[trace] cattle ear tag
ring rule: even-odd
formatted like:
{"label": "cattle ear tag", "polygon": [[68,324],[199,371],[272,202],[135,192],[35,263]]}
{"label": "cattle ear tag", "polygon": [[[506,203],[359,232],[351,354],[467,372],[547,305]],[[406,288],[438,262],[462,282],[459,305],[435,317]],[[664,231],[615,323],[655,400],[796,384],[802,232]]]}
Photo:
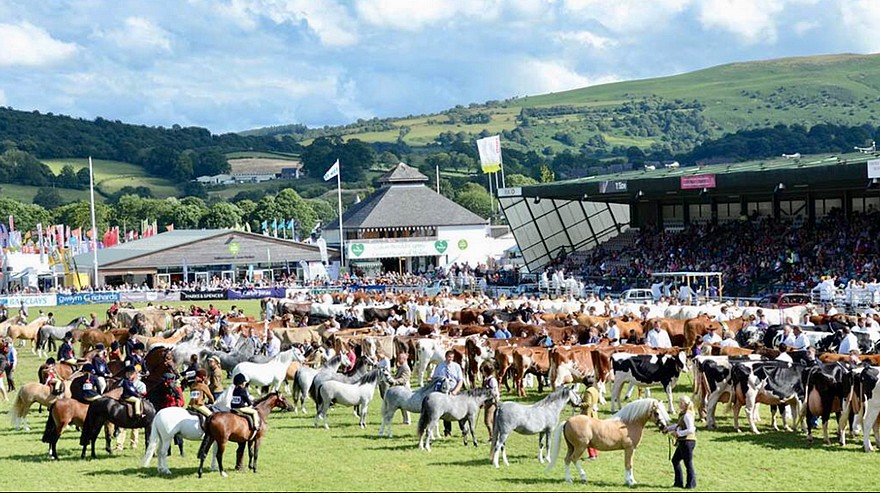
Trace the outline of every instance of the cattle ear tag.
{"label": "cattle ear tag", "polygon": [[448,246],[448,242],[445,240],[439,240],[434,243],[435,248],[440,254],[444,253]]}

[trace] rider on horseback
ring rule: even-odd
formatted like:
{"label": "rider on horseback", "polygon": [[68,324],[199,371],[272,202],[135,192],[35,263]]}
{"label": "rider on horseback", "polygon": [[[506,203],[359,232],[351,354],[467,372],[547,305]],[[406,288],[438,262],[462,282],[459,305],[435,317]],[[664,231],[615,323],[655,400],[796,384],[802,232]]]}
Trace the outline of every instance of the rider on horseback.
{"label": "rider on horseback", "polygon": [[[82,384],[78,386],[81,390],[80,395],[76,396],[77,400],[85,404],[89,404],[102,396],[97,392],[98,382],[94,374],[94,366],[90,363],[86,363],[82,368],[83,375],[76,380]],[[73,388],[78,387],[72,385]]]}
{"label": "rider on horseback", "polygon": [[55,367],[55,358],[50,357],[46,360],[44,369],[45,383],[51,390],[53,395],[60,395],[64,393],[64,385],[62,380],[57,375]]}
{"label": "rider on horseback", "polygon": [[95,370],[95,374],[98,381],[98,392],[103,394],[107,386],[107,379],[113,376],[109,369],[107,364],[106,351],[105,347],[103,343],[98,343],[95,348],[97,352],[92,361]]}
{"label": "rider on horseback", "polygon": [[214,397],[206,383],[207,377],[207,371],[199,368],[196,372],[195,379],[190,386],[190,401],[187,409],[192,413],[199,417],[200,421],[200,425],[204,426],[204,420],[214,412],[205,404],[214,404]]}
{"label": "rider on horseback", "polygon": [[123,392],[120,401],[124,403],[129,412],[129,418],[144,418],[143,407],[141,398],[146,395],[146,386],[137,378],[138,374],[136,368],[130,366],[125,368],[125,378],[122,382],[122,386]]}
{"label": "rider on horseback", "polygon": [[58,361],[65,363],[73,367],[74,371],[77,369],[77,360],[73,348],[73,337],[72,332],[69,331],[64,335],[63,342],[58,351]]}
{"label": "rider on horseback", "polygon": [[247,418],[250,426],[255,436],[260,426],[258,413],[254,407],[250,396],[247,390],[248,381],[244,374],[236,374],[233,382],[235,387],[233,391],[231,407],[234,412]]}
{"label": "rider on horseback", "polygon": [[124,361],[120,347],[119,342],[114,340],[111,344],[110,349],[108,356],[108,362],[116,361],[120,361],[120,362]]}

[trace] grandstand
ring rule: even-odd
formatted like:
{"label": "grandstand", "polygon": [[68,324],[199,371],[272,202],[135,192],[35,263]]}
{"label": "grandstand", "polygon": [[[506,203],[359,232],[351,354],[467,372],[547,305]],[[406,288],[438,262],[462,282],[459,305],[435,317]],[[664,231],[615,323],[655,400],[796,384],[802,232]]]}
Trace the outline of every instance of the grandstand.
{"label": "grandstand", "polygon": [[635,171],[499,190],[499,199],[530,272],[538,272],[550,266],[562,265],[586,278],[624,277],[647,280],[651,273],[665,270],[724,271],[725,292],[732,295],[758,294],[754,289],[785,288],[811,289],[818,274],[836,274],[845,279],[869,279],[879,273],[873,259],[880,250],[876,239],[880,233],[874,213],[880,209],[880,180],[868,172],[869,166],[880,166],[880,153],[774,159],[733,164]]}

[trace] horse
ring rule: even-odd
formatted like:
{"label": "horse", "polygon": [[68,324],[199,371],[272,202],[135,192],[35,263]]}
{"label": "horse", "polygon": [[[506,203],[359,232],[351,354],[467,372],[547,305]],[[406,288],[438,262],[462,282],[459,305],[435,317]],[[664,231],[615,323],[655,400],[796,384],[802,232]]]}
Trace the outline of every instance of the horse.
{"label": "horse", "polygon": [[395,412],[399,409],[407,412],[420,413],[423,400],[433,389],[438,380],[433,378],[430,382],[414,391],[407,386],[392,386],[386,392],[383,400],[382,413],[382,421],[379,431],[379,436],[386,436],[385,432],[387,429],[387,437],[392,437],[391,423]]}
{"label": "horse", "polygon": [[120,345],[125,344],[130,336],[128,329],[114,329],[106,331],[99,329],[88,329],[83,332],[80,338],[80,350],[83,355],[93,349],[96,345],[100,343],[109,348],[113,341],[118,341]]}
{"label": "horse", "polygon": [[335,374],[340,366],[343,365],[347,368],[350,363],[347,357],[340,355],[336,355],[325,363],[321,368],[317,370],[307,367],[303,367],[299,369],[294,380],[294,410],[296,410],[298,402],[302,406],[302,410],[305,415],[306,411],[305,402],[315,379],[320,374]]}
{"label": "horse", "polygon": [[38,331],[36,340],[37,352],[39,356],[46,357],[46,351],[47,347],[51,351],[55,351],[55,341],[61,341],[69,331],[74,334],[74,339],[78,339],[81,333],[73,333],[80,325],[86,326],[86,321],[85,317],[80,316],[65,326],[43,325]]}
{"label": "horse", "polygon": [[329,429],[327,414],[331,404],[335,403],[358,408],[359,424],[361,428],[366,428],[366,417],[369,405],[374,395],[379,379],[390,377],[385,369],[376,369],[365,375],[356,383],[348,383],[332,380],[324,382],[319,389],[320,397],[317,401],[317,410],[315,418],[315,427],[319,427],[319,421],[323,417],[325,429]]}
{"label": "horse", "polygon": [[26,340],[30,340],[32,343],[32,353],[36,355],[36,340],[39,329],[48,322],[49,319],[46,315],[35,319],[31,322],[25,325],[20,325],[14,324],[9,327],[7,336],[13,340],[21,340],[20,346],[23,346]]}
{"label": "horse", "polygon": [[287,376],[287,371],[293,359],[301,363],[303,360],[301,356],[295,349],[291,348],[278,354],[275,358],[265,363],[242,362],[233,367],[232,376],[243,374],[250,383],[261,387],[266,386],[270,386],[272,391],[278,391],[281,385],[285,380]]}
{"label": "horse", "polygon": [[209,416],[204,425],[205,435],[200,446],[198,456],[200,460],[198,471],[198,478],[202,477],[204,462],[207,452],[213,444],[217,442],[217,451],[216,455],[218,468],[222,477],[228,477],[223,468],[223,456],[227,442],[232,441],[238,443],[236,470],[240,470],[242,466],[243,448],[247,443],[249,455],[249,468],[256,474],[259,445],[267,429],[266,423],[269,413],[273,408],[278,407],[284,410],[290,410],[291,406],[279,392],[271,392],[264,397],[257,401],[254,406],[260,418],[260,427],[252,440],[253,433],[250,428],[247,418],[228,412],[220,412]]}
{"label": "horse", "polygon": [[9,414],[12,424],[16,431],[23,427],[24,431],[31,431],[26,418],[33,403],[37,402],[43,406],[49,407],[57,400],[61,398],[68,398],[71,396],[70,391],[71,380],[64,380],[64,389],[61,395],[54,394],[51,388],[47,385],[37,382],[32,382],[24,385],[20,388],[11,408]]}
{"label": "horse", "polygon": [[[158,474],[172,475],[167,463],[168,451],[175,436],[179,436],[186,440],[203,441],[204,434],[199,417],[182,408],[176,407],[168,407],[158,411],[151,426],[151,432],[147,447],[142,463],[142,467],[148,467],[153,456],[158,450]],[[218,397],[213,406],[216,412],[224,412],[230,410],[233,387],[229,387]],[[216,470],[216,446],[212,466],[212,470]]]}
{"label": "horse", "polygon": [[206,350],[202,350],[199,354],[203,366],[206,366],[208,357],[215,356],[219,359],[221,368],[227,372],[231,372],[235,366],[242,362],[251,361],[257,353],[255,344],[250,337],[240,337],[235,347],[230,352]]}
{"label": "horse", "polygon": [[498,457],[502,453],[505,465],[509,465],[506,452],[506,440],[512,432],[528,435],[539,434],[539,463],[544,464],[544,453],[545,449],[549,450],[549,438],[564,406],[569,402],[575,406],[580,405],[581,399],[572,386],[561,386],[536,403],[528,406],[513,402],[504,402],[499,404],[495,412],[495,417],[492,440],[493,465],[499,469]]}
{"label": "horse", "polygon": [[[86,418],[89,405],[72,398],[57,399],[48,409],[48,417],[42,438],[42,442],[47,443],[49,447],[49,454],[52,459],[58,460],[57,447],[57,443],[61,435],[68,425],[72,424],[79,427],[83,426]],[[122,396],[122,388],[116,388],[105,393],[104,396],[108,398],[117,399]]]}
{"label": "horse", "polygon": [[485,402],[493,396],[491,389],[479,388],[455,395],[438,392],[432,392],[422,401],[421,415],[418,423],[417,434],[420,438],[419,448],[430,451],[430,443],[433,438],[433,429],[437,427],[438,423],[441,418],[447,421],[454,420],[458,421],[463,434],[464,445],[467,446],[467,435],[469,430],[471,435],[473,446],[479,446],[475,437],[475,420],[478,412]]}
{"label": "horse", "polygon": [[638,399],[626,405],[609,419],[597,419],[581,415],[574,416],[557,426],[554,432],[549,455],[550,460],[546,469],[547,473],[555,466],[561,447],[561,438],[564,434],[567,447],[567,454],[565,458],[565,481],[571,483],[570,464],[575,463],[582,482],[586,484],[587,476],[579,460],[589,446],[602,451],[625,449],[625,481],[628,486],[635,485],[633,462],[634,453],[640,442],[646,423],[652,419],[661,431],[669,424],[670,418],[663,403],[656,399]]}
{"label": "horse", "polygon": [[156,410],[152,403],[146,399],[142,400],[143,408],[143,416],[130,417],[127,405],[115,399],[103,397],[90,403],[82,429],[80,439],[80,445],[82,446],[81,459],[85,459],[87,448],[91,444],[91,459],[96,458],[95,449],[95,443],[102,427],[105,428],[105,450],[112,455],[110,434],[104,425],[108,422],[112,423],[117,428],[135,429],[144,428],[145,436],[145,442],[149,442],[152,422],[156,414]]}
{"label": "horse", "polygon": [[336,372],[332,373],[326,372],[319,372],[314,379],[310,391],[312,397],[315,401],[317,407],[321,407],[321,395],[320,390],[324,383],[331,381],[335,381],[345,383],[355,383],[369,373],[375,365],[375,361],[366,356],[357,361],[354,371],[348,375]]}

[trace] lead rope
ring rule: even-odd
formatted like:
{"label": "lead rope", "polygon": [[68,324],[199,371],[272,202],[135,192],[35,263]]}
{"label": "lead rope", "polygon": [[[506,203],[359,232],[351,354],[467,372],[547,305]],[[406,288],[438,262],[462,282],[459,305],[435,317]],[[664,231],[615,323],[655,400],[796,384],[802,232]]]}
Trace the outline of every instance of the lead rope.
{"label": "lead rope", "polygon": [[673,438],[671,435],[667,434],[668,452],[668,460],[671,461],[672,455],[672,446]]}

